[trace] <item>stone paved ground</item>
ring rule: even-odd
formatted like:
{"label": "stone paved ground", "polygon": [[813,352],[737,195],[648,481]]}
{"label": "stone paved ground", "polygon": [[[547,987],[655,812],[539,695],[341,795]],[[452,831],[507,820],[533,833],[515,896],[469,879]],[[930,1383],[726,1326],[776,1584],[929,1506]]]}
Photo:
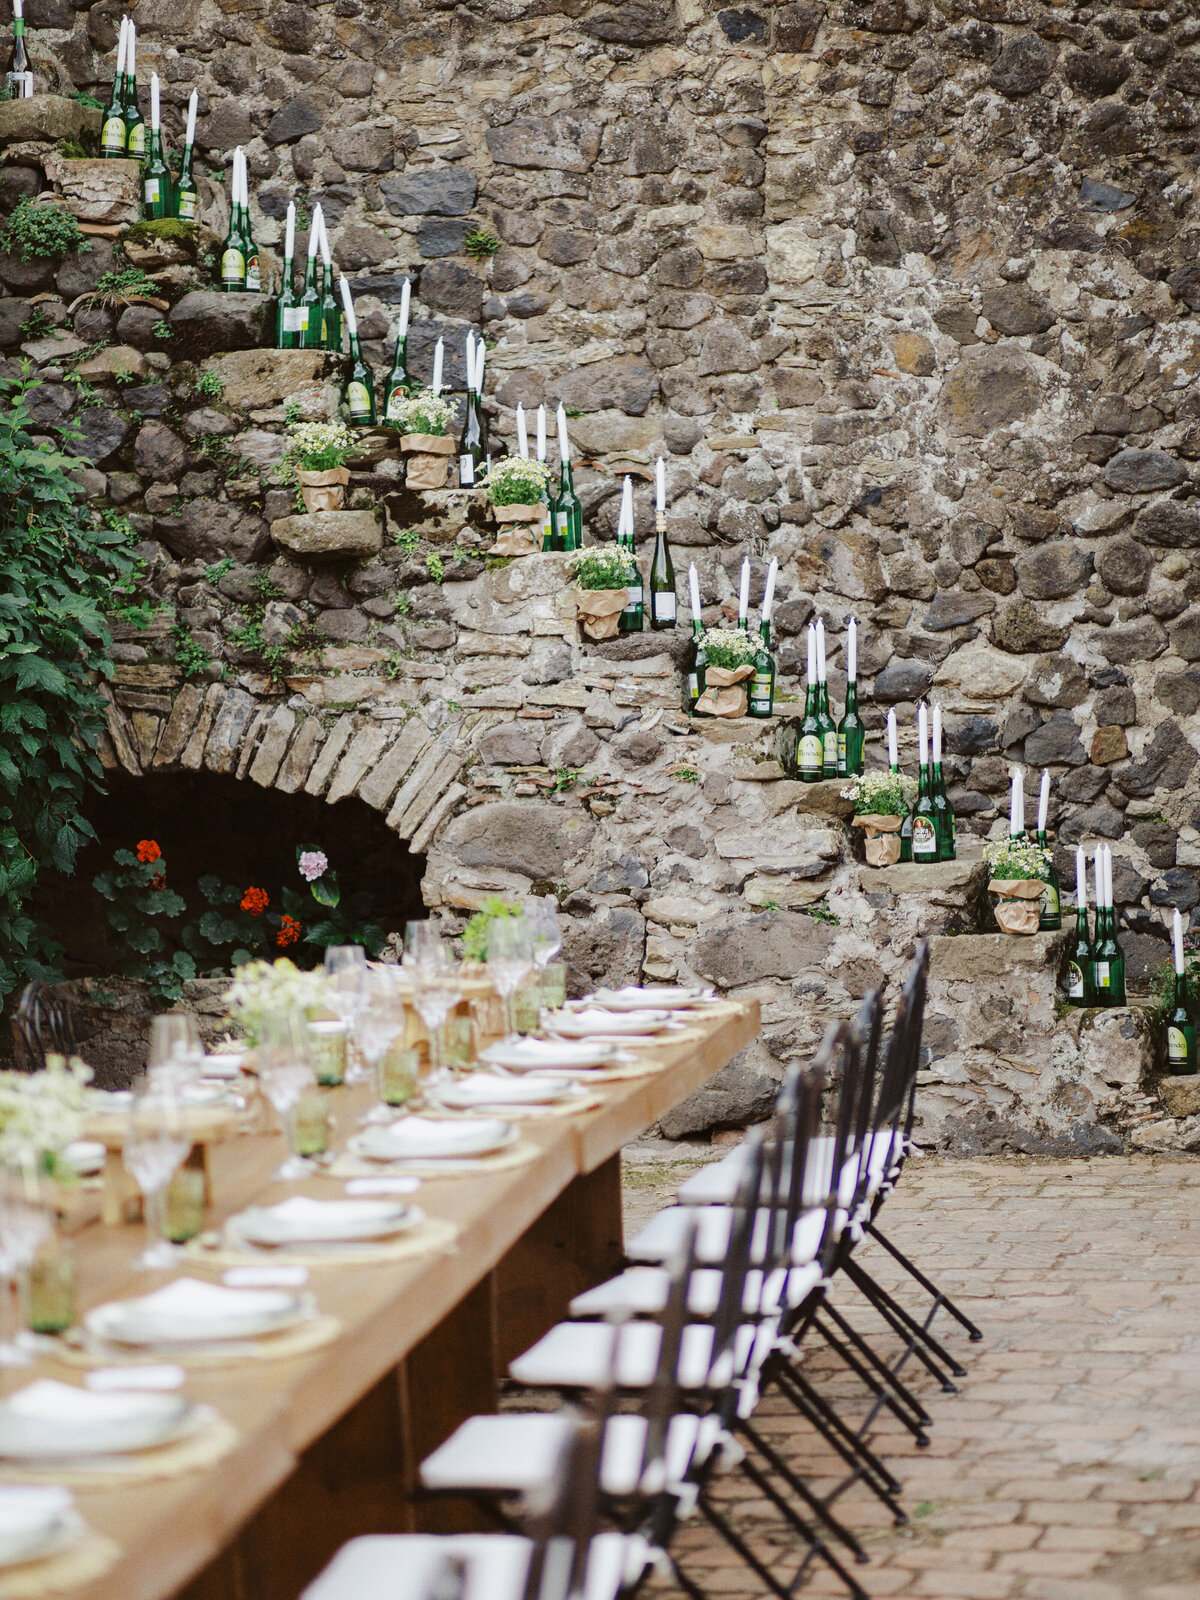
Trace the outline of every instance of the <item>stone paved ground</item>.
{"label": "stone paved ground", "polygon": [[[987,1335],[973,1346],[944,1319],[938,1324],[969,1371],[957,1395],[944,1395],[928,1380],[918,1386],[934,1421],[930,1448],[919,1451],[897,1425],[879,1422],[874,1440],[902,1481],[910,1525],[897,1531],[872,1497],[854,1489],[840,1501],[842,1515],[870,1548],[871,1563],[854,1569],[870,1595],[955,1600],[1200,1600],[1200,1163],[1142,1156],[1073,1161],[1014,1159],[911,1162],[885,1213],[889,1233],[957,1297]],[[689,1523],[678,1545],[683,1562],[716,1600],[766,1592],[705,1528]],[[769,1400],[759,1418],[815,1485],[830,1485],[833,1459],[786,1407]],[[744,1485],[732,1484],[724,1493],[738,1525],[763,1549],[788,1557],[788,1539],[766,1503]],[[654,1196],[652,1150],[631,1150],[630,1210],[641,1217]],[[821,1362],[825,1392],[851,1402],[856,1392]],[[803,1592],[841,1594],[837,1581],[817,1571]],[[869,1245],[871,1264],[883,1282],[896,1281],[878,1247]],[[843,1288],[837,1299],[866,1328],[872,1320]],[[679,1592],[659,1583],[656,1600]],[[691,1165],[699,1150],[672,1157]]]}

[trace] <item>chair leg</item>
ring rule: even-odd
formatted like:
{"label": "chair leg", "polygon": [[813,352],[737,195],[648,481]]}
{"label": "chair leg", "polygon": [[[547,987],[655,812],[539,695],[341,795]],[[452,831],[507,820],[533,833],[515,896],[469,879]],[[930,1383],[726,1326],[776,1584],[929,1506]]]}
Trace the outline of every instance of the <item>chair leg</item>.
{"label": "chair leg", "polygon": [[[857,1330],[836,1307],[826,1301],[821,1311],[839,1328],[841,1334],[870,1366],[876,1371],[881,1381],[892,1389],[901,1402],[922,1425],[927,1427],[932,1425],[932,1418],[913,1393],[899,1377],[900,1362],[893,1366],[879,1356],[862,1333]],[[822,1325],[819,1329],[825,1337],[829,1337]]]}
{"label": "chair leg", "polygon": [[791,1363],[781,1361],[773,1377],[785,1396],[816,1429],[851,1470],[902,1523],[907,1518],[895,1498],[902,1490],[902,1485],[864,1441],[854,1434]]}
{"label": "chair leg", "polygon": [[[699,1500],[699,1507],[706,1520],[716,1529],[731,1547],[768,1587],[778,1600],[793,1600],[792,1586],[784,1585],[765,1565],[731,1525],[702,1493]],[[823,1561],[844,1583],[853,1600],[869,1600],[869,1596],[841,1563],[803,1522],[784,1504],[780,1506],[790,1525],[797,1527],[809,1547],[809,1551]],[[776,1503],[770,1486],[764,1481],[757,1485]]]}
{"label": "chair leg", "polygon": [[[869,1366],[860,1361],[852,1348],[847,1348],[836,1335],[818,1319],[813,1324],[815,1330],[855,1374],[874,1397],[878,1405],[886,1406],[922,1446],[929,1444],[925,1429],[932,1420],[887,1365],[859,1337],[851,1341],[855,1347],[864,1346]],[[882,1370],[879,1377],[873,1376],[870,1367]]]}
{"label": "chair leg", "polygon": [[[857,1263],[847,1262],[844,1268],[847,1277],[904,1342],[911,1352],[938,1382],[945,1393],[957,1393],[957,1388],[950,1380],[950,1373],[960,1377],[966,1373],[953,1358]],[[931,1347],[945,1363],[944,1369],[930,1352]]]}
{"label": "chair leg", "polygon": [[873,1222],[867,1226],[867,1232],[885,1248],[893,1257],[935,1300],[935,1308],[942,1307],[967,1331],[972,1342],[980,1342],[985,1335],[957,1306],[950,1297],[940,1290],[916,1267],[914,1263],[887,1238]]}
{"label": "chair leg", "polygon": [[737,1429],[761,1455],[771,1469],[813,1513],[833,1536],[849,1549],[858,1563],[865,1564],[870,1559],[857,1538],[845,1528],[782,1457],[748,1422],[739,1419]]}

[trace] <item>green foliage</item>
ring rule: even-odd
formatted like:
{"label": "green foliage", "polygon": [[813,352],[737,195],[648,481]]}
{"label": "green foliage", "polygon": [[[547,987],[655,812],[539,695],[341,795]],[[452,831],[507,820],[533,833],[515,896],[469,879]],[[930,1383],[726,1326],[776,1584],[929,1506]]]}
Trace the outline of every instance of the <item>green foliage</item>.
{"label": "green foliage", "polygon": [[685,783],[694,784],[700,781],[701,773],[696,769],[686,765],[675,767],[672,771],[676,778]]}
{"label": "green foliage", "polygon": [[197,226],[195,222],[177,218],[152,218],[134,224],[125,233],[123,241],[128,240],[138,243],[149,243],[159,239],[165,239],[186,242],[193,242],[197,235]]}
{"label": "green foliage", "polygon": [[53,948],[25,909],[42,868],[71,872],[79,849],[94,833],[78,812],[84,791],[103,782],[96,744],[104,724],[104,704],[95,682],[112,674],[107,654],[111,641],[102,612],[113,583],[133,570],[129,539],[104,524],[94,527],[67,472],[78,469],[80,459],[34,443],[26,395],[31,383],[0,382],[0,675],[0,998],[30,978],[53,974]]}
{"label": "green foliage", "polygon": [[264,647],[261,618],[247,617],[227,635],[229,643],[239,650],[249,653],[261,653]]}
{"label": "green foliage", "polygon": [[161,319],[152,326],[152,333],[158,339],[163,341],[172,339],[174,336],[174,331],[169,322],[165,319]]}
{"label": "green foliage", "polygon": [[476,228],[468,232],[464,239],[463,249],[467,255],[476,260],[488,260],[499,251],[502,245],[500,238],[492,230]]}
{"label": "green foliage", "polygon": [[411,595],[407,592],[401,592],[396,596],[395,603],[396,614],[400,616],[407,616],[411,614],[412,608],[412,602]]}
{"label": "green foliage", "polygon": [[499,918],[520,916],[523,910],[519,904],[504,901],[500,896],[487,896],[482,901],[479,909],[469,920],[464,931],[462,942],[464,959],[482,961],[487,960],[487,934],[490,923]]}
{"label": "green foliage", "polygon": [[21,331],[30,339],[37,339],[51,332],[55,325],[52,321],[40,307],[34,307],[28,316],[21,324]]}
{"label": "green foliage", "polygon": [[105,107],[104,103],[85,91],[75,91],[70,98],[88,109],[104,111]]}
{"label": "green foliage", "polygon": [[840,926],[840,916],[822,903],[817,903],[798,908],[801,913],[816,921],[835,927]]}
{"label": "green foliage", "polygon": [[61,207],[53,204],[40,205],[23,198],[18,202],[1,236],[6,249],[19,252],[23,260],[38,258],[63,259],[74,250],[90,251],[90,246],[80,232],[76,218]]}
{"label": "green foliage", "polygon": [[393,652],[388,655],[384,668],[385,676],[391,681],[396,681],[404,676],[405,664],[404,657],[398,652]]}
{"label": "green foliage", "polygon": [[411,555],[415,553],[420,543],[420,534],[418,530],[410,528],[405,530],[397,532],[394,539],[395,544],[403,550],[405,554]]}
{"label": "green foliage", "polygon": [[287,652],[286,646],[281,644],[272,645],[262,648],[261,655],[273,685],[281,689],[285,683],[285,671]]}
{"label": "green foliage", "polygon": [[95,154],[95,150],[89,150],[84,143],[77,139],[68,137],[59,140],[56,145],[56,152],[65,159],[87,159]]}
{"label": "green foliage", "polygon": [[227,480],[256,476],[257,468],[249,459],[234,451],[225,437],[220,435],[204,435],[200,441],[200,449],[207,462]]}
{"label": "green foliage", "polygon": [[[1154,971],[1151,981],[1151,991],[1154,1003],[1154,1010],[1160,1020],[1165,1019],[1174,1008],[1174,995],[1175,975],[1173,958],[1169,958]],[[1200,1010],[1200,957],[1188,951],[1188,944],[1194,940],[1194,936],[1189,934],[1185,938],[1185,953],[1184,976],[1186,1000],[1189,1007],[1194,1012]]]}
{"label": "green foliage", "polygon": [[206,568],[205,579],[211,586],[219,583],[220,579],[233,569],[237,563],[230,557],[226,557]]}
{"label": "green foliage", "polygon": [[426,557],[426,567],[431,580],[438,585],[443,582],[445,574],[445,566],[442,557],[436,553],[429,553]]}
{"label": "green foliage", "polygon": [[210,653],[194,639],[186,625],[181,621],[177,621],[172,630],[172,635],[175,645],[175,662],[186,679],[204,674],[213,662]]}
{"label": "green foliage", "polygon": [[568,792],[576,787],[582,775],[582,769],[577,769],[562,766],[555,768],[555,776],[549,792],[556,794]]}
{"label": "green foliage", "polygon": [[141,268],[112,269],[100,275],[88,297],[91,302],[103,304],[114,308],[127,304],[134,296],[153,297],[160,295],[160,286],[150,280]]}
{"label": "green foliage", "polygon": [[211,371],[205,371],[198,375],[193,385],[194,391],[198,394],[209,398],[220,399],[224,392],[224,382],[218,373]]}
{"label": "green foliage", "polygon": [[301,405],[296,400],[287,400],[284,407],[284,421],[289,426],[294,426],[300,422],[303,414]]}
{"label": "green foliage", "polygon": [[115,944],[124,951],[117,968],[127,977],[148,982],[153,998],[160,1004],[171,1004],[180,997],[184,980],[196,976],[196,962],[187,950],[171,950],[168,938],[158,923],[178,917],[187,909],[183,897],[166,887],[165,869],[160,858],[153,861],[141,861],[133,852],[119,848],[114,855],[114,867],[93,877],[93,886],[106,902],[106,920]]}

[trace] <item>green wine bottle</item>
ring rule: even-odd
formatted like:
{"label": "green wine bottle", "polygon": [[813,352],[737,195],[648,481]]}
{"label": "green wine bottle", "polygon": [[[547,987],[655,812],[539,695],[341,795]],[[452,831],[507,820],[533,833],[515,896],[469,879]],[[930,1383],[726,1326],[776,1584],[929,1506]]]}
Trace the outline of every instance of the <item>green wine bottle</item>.
{"label": "green wine bottle", "polygon": [[637,562],[634,532],[634,515],[631,477],[626,476],[623,483],[616,542],[624,556],[625,584],[627,599],[618,621],[620,633],[641,633],[644,625],[644,598],[641,572]]}
{"label": "green wine bottle", "polygon": [[415,387],[407,368],[407,338],[410,310],[411,280],[406,278],[402,288],[400,318],[397,331],[393,364],[385,384],[384,399],[384,422],[394,421],[393,411],[402,401],[410,397]]}
{"label": "green wine bottle", "polygon": [[130,19],[128,28],[124,103],[123,112],[126,133],[125,138],[125,155],[142,161],[145,153],[145,126],[139,108],[136,75],[136,24]]}
{"label": "green wine bottle", "polygon": [[295,204],[289,201],[286,217],[284,256],[281,285],[277,301],[276,316],[276,347],[280,349],[295,349],[299,342],[299,319],[294,284]]}
{"label": "green wine bottle", "polygon": [[321,211],[319,244],[323,266],[321,297],[319,310],[320,326],[320,347],[340,353],[342,349],[342,315],[338,297],[334,289],[334,274],[326,221]]}
{"label": "green wine bottle", "polygon": [[1126,1002],[1124,955],[1118,940],[1115,911],[1112,901],[1111,850],[1106,844],[1097,849],[1098,887],[1097,930],[1093,956],[1094,981],[1097,1004],[1112,1007],[1124,1006]]}
{"label": "green wine bottle", "polygon": [[1166,1020],[1166,1056],[1169,1075],[1195,1075],[1199,1069],[1197,1055],[1197,1026],[1189,1001],[1183,945],[1183,926],[1180,912],[1176,908],[1173,919],[1174,988],[1172,1009]]}
{"label": "green wine bottle", "polygon": [[108,159],[125,158],[127,133],[125,117],[125,105],[126,101],[125,80],[129,18],[123,15],[121,22],[118,41],[116,70],[114,75],[110,99],[102,124],[100,147],[101,156]]}
{"label": "green wine bottle", "polygon": [[703,691],[704,669],[704,655],[702,643],[703,626],[698,581],[695,565],[690,564],[688,576],[692,634],[691,647],[691,661],[683,677],[682,710],[688,716],[694,715],[696,703]]}
{"label": "green wine bottle", "polygon": [[321,321],[320,312],[321,296],[317,281],[317,269],[316,256],[321,224],[321,209],[319,203],[313,209],[309,225],[304,281],[298,308],[299,313],[298,324],[299,344],[302,349],[321,349]]}
{"label": "green wine bottle", "polygon": [[837,760],[837,777],[856,777],[863,771],[863,757],[865,730],[858,712],[857,675],[857,622],[852,618],[848,622],[846,655],[847,665],[847,683],[844,715],[838,729]]}
{"label": "green wine bottle", "polygon": [[195,221],[198,213],[199,195],[193,172],[195,130],[198,102],[198,92],[193,89],[189,102],[184,150],[178,179],[174,186],[174,215],[184,221]]}
{"label": "green wine bottle", "polygon": [[350,368],[343,391],[343,398],[350,425],[358,427],[374,426],[377,421],[373,374],[362,357],[356,318],[348,280],[342,274],[339,285],[350,349]]}
{"label": "green wine bottle", "polygon": [[1090,1007],[1096,1003],[1092,978],[1093,951],[1088,926],[1086,865],[1083,847],[1079,846],[1076,856],[1076,927],[1074,940],[1070,950],[1067,974],[1067,1002],[1074,1007]]}
{"label": "green wine bottle", "polygon": [[458,484],[460,488],[474,487],[478,481],[485,459],[482,419],[475,391],[475,368],[476,362],[474,333],[469,331],[467,335],[465,364],[466,384],[463,422],[457,449]]}
{"label": "green wine bottle", "polygon": [[801,782],[819,782],[822,776],[823,748],[822,730],[818,718],[816,632],[815,627],[810,623],[808,631],[806,694],[804,715],[800,727],[797,753],[798,775]]}
{"label": "green wine bottle", "polygon": [[932,741],[932,763],[931,782],[938,837],[938,861],[950,861],[956,859],[956,828],[954,812],[946,794],[942,765],[942,717],[940,704],[933,706]]}
{"label": "green wine bottle", "polygon": [[[890,773],[900,776],[900,768],[898,760],[898,734],[894,708],[888,712],[886,725]],[[904,813],[900,830],[900,863],[908,863],[912,861],[912,817],[910,809]]]}
{"label": "green wine bottle", "polygon": [[[549,471],[547,473],[546,487],[541,498],[544,510],[541,532],[540,547],[543,551],[554,551],[562,548],[558,541],[557,501]],[[546,406],[540,404],[537,411],[536,450],[537,460],[545,466],[547,460]]]}
{"label": "green wine bottle", "polygon": [[1057,872],[1047,845],[1045,831],[1039,830],[1037,837],[1038,846],[1046,853],[1047,863],[1043,879],[1045,886],[1040,906],[1039,921],[1039,931],[1058,931],[1062,927],[1060,888]]}
{"label": "green wine bottle", "polygon": [[665,461],[660,457],[656,464],[656,491],[655,544],[650,566],[649,579],[650,629],[657,631],[675,628],[677,619],[677,605],[675,571],[666,531]]}
{"label": "green wine bottle", "polygon": [[240,151],[240,197],[241,229],[244,242],[245,270],[245,291],[257,293],[262,291],[261,262],[258,247],[253,237],[248,186],[248,167],[244,151]]}
{"label": "green wine bottle", "polygon": [[771,649],[770,632],[771,626],[769,620],[760,621],[760,643],[754,659],[754,676],[751,682],[748,709],[748,716],[762,719],[771,718],[774,710],[773,702],[776,674],[775,660]]}
{"label": "green wine bottle", "polygon": [[914,863],[930,864],[938,859],[938,837],[936,813],[933,800],[929,762],[927,711],[923,702],[918,708],[918,730],[919,756],[918,793],[912,809],[911,850]]}
{"label": "green wine bottle", "polygon": [[240,189],[240,150],[234,150],[231,174],[230,220],[221,258],[221,288],[227,292],[243,292],[246,286],[246,269],[245,244],[241,224]]}
{"label": "green wine bottle", "polygon": [[560,481],[555,506],[556,527],[558,542],[555,548],[571,551],[582,548],[582,507],[574,489],[565,411],[561,402],[557,410],[557,422],[561,467]]}
{"label": "green wine bottle", "polygon": [[172,175],[164,158],[160,119],[160,87],[157,73],[152,73],[150,78],[151,122],[147,153],[142,174],[142,211],[144,219],[159,219],[172,216],[174,212]]}
{"label": "green wine bottle", "polygon": [[836,723],[832,717],[829,704],[826,668],[824,624],[819,618],[816,625],[817,649],[818,697],[817,714],[822,742],[822,777],[830,780],[837,777],[838,736]]}

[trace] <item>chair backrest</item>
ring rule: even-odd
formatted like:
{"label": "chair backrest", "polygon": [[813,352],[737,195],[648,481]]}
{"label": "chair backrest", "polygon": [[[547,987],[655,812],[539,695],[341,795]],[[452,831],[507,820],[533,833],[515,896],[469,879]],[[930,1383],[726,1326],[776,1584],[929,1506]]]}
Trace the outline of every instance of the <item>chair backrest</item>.
{"label": "chair backrest", "polygon": [[40,981],[33,981],[24,988],[12,1020],[16,1069],[29,1074],[44,1069],[48,1054],[71,1055],[77,1041],[72,1011],[66,1000],[49,985]]}
{"label": "chair backrest", "polygon": [[875,1137],[888,1136],[898,1153],[901,1133],[911,1134],[915,1112],[915,1095],[920,1053],[929,959],[929,942],[921,940],[899,997],[881,1079],[875,1117]]}
{"label": "chair backrest", "polygon": [[[575,1416],[557,1462],[541,1498],[533,1494],[527,1498],[524,1531],[533,1544],[522,1600],[583,1600],[590,1546],[598,1526],[599,1477],[604,1431],[613,1409],[615,1384],[611,1369],[607,1380],[592,1391],[590,1413]],[[616,1364],[620,1327],[615,1327],[612,1367]]]}
{"label": "chair backrest", "polygon": [[864,998],[850,1027],[857,1045],[858,1079],[853,1110],[853,1131],[847,1145],[845,1159],[846,1171],[853,1173],[853,1185],[846,1209],[853,1213],[865,1198],[869,1187],[871,1151],[876,1134],[877,1093],[879,1072],[879,1052],[883,1020],[882,992],[873,989]]}

